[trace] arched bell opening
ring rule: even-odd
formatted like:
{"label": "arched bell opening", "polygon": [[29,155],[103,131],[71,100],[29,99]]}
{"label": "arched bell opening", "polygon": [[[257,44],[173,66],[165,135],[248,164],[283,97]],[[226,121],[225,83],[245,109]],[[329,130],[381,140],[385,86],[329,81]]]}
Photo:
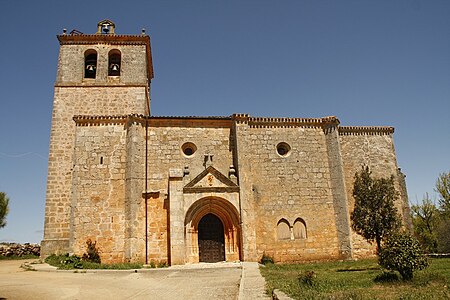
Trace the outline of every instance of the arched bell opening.
{"label": "arched bell opening", "polygon": [[[212,197],[208,197],[196,201],[189,209],[186,214],[185,223],[185,232],[186,254],[187,259],[189,263],[200,262],[235,261],[240,260],[240,238],[239,215],[237,209],[227,200],[220,198]],[[208,225],[213,229],[205,229]],[[225,251],[222,257],[220,251]],[[220,245],[222,240],[223,246]]]}
{"label": "arched bell opening", "polygon": [[97,62],[97,53],[95,50],[91,49],[85,52],[85,56],[84,73],[84,78],[89,78],[94,79],[96,78]]}
{"label": "arched bell opening", "polygon": [[118,49],[114,49],[109,52],[108,57],[108,76],[120,76],[121,72],[121,53]]}

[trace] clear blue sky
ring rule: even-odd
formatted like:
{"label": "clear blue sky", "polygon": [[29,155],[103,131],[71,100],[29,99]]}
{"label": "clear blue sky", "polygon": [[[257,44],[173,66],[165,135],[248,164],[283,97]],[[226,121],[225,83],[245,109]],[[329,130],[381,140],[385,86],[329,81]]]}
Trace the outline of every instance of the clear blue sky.
{"label": "clear blue sky", "polygon": [[450,0],[363,1],[239,0],[172,1],[168,0],[137,1],[42,1],[0,0],[0,108],[0,191],[6,192],[11,199],[7,226],[0,230],[0,241],[38,242],[42,239],[44,215],[47,163],[52,104],[59,46],[56,36],[64,28],[94,34],[98,20],[111,19],[116,23],[116,33],[138,34],[144,26],[151,37],[155,75],[152,85],[152,115],[229,115],[235,112],[248,113],[254,116],[313,117],[336,115],[343,125],[387,125],[395,127],[395,142],[399,165],[406,175],[410,201],[417,202],[427,192],[433,195],[434,183],[439,174],[450,169]]}

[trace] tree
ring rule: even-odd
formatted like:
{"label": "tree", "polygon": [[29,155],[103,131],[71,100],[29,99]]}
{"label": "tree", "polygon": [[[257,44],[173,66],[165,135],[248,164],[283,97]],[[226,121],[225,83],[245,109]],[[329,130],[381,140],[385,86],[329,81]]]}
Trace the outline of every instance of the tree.
{"label": "tree", "polygon": [[379,258],[379,264],[383,267],[389,270],[394,270],[398,271],[404,280],[412,280],[414,271],[423,269],[428,266],[428,262],[426,258],[423,254],[419,242],[414,237],[406,233],[397,233],[390,236],[386,241],[383,248],[380,253]]}
{"label": "tree", "polygon": [[427,194],[422,203],[411,207],[415,234],[419,241],[427,252],[450,253],[450,172],[440,174],[436,182],[435,190],[438,194],[439,206],[438,208],[429,198]]}
{"label": "tree", "polygon": [[378,255],[380,253],[382,240],[390,234],[397,231],[400,227],[401,222],[394,204],[398,196],[394,186],[394,177],[376,179],[372,178],[370,170],[368,166],[363,166],[360,172],[356,172],[353,193],[355,201],[354,209],[351,215],[352,229],[357,233],[363,236],[369,243],[376,242]]}
{"label": "tree", "polygon": [[439,210],[429,197],[427,193],[426,195],[422,200],[421,204],[411,205],[412,219],[415,234],[421,244],[426,252],[430,253],[434,253],[437,251],[438,247],[437,229],[439,226]]}
{"label": "tree", "polygon": [[0,193],[0,228],[2,228],[6,226],[6,215],[8,214],[9,210],[9,199],[6,194],[7,193],[1,192]]}
{"label": "tree", "polygon": [[446,173],[445,172],[441,174],[440,174],[437,180],[436,185],[436,192],[438,192],[440,199],[439,197],[440,208],[443,212],[449,216],[450,216],[450,172]]}

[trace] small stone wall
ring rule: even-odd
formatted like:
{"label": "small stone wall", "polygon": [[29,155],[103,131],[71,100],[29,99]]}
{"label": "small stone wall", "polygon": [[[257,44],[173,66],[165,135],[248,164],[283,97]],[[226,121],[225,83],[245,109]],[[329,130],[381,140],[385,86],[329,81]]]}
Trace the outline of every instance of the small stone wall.
{"label": "small stone wall", "polygon": [[6,257],[13,256],[17,256],[21,257],[27,255],[32,255],[39,256],[40,254],[40,245],[38,244],[33,244],[27,243],[23,244],[11,243],[1,243],[0,246],[0,256],[4,256]]}

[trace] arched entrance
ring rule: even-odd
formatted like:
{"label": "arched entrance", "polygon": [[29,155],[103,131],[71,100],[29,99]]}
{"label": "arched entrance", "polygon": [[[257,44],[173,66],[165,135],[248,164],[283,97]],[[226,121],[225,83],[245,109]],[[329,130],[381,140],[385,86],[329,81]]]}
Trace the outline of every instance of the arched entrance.
{"label": "arched entrance", "polygon": [[204,215],[200,221],[198,225],[198,236],[199,258],[199,262],[206,262],[210,263],[224,261],[225,259],[225,249],[224,228],[222,222],[218,217],[211,213]]}
{"label": "arched entrance", "polygon": [[190,207],[186,213],[185,220],[185,236],[186,258],[187,263],[203,262],[236,261],[240,259],[240,228],[239,215],[235,206],[229,201],[225,199],[217,197],[205,197],[194,202]]}

